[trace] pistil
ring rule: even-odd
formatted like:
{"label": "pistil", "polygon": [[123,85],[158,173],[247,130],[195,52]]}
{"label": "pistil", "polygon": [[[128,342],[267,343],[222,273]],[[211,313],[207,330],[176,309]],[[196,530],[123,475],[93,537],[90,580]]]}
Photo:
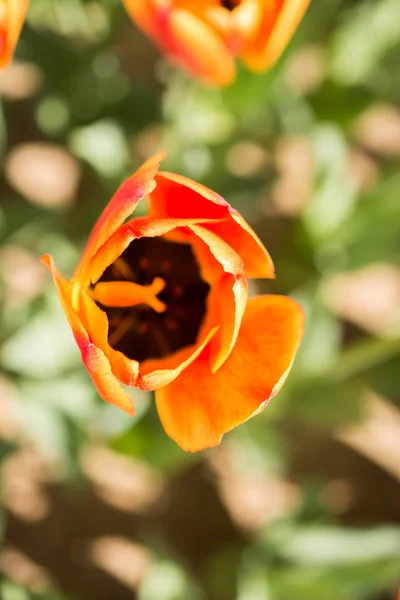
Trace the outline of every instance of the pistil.
{"label": "pistil", "polygon": [[156,277],[150,285],[142,285],[129,281],[123,281],[101,282],[97,283],[93,290],[94,298],[104,306],[122,308],[132,307],[141,304],[146,304],[152,308],[156,313],[163,313],[166,309],[166,305],[156,296],[165,288],[165,281],[160,277]]}

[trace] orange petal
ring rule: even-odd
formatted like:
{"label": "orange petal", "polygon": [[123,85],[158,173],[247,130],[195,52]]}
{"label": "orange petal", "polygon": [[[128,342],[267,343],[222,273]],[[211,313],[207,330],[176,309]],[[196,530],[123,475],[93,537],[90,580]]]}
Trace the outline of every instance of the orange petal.
{"label": "orange petal", "polygon": [[125,393],[111,369],[110,363],[102,351],[93,344],[89,344],[81,348],[81,353],[83,362],[91,378],[93,383],[102,399],[111,404],[116,406],[134,417],[135,413],[133,403],[129,396]]}
{"label": "orange petal", "polygon": [[59,274],[50,255],[44,255],[42,259],[43,264],[51,271],[59,298],[78,345],[80,349],[83,362],[100,396],[107,402],[117,406],[131,415],[135,414],[132,402],[128,395],[124,392],[121,386],[111,370],[110,362],[102,351],[92,343],[88,334],[76,312],[73,309],[70,298],[71,294],[71,284]]}
{"label": "orange petal", "polygon": [[[247,302],[248,292],[247,280],[243,271],[243,260],[224,240],[203,226],[191,225],[187,227],[207,246],[212,256],[221,266],[224,273],[220,273],[217,281],[213,283],[208,304],[208,319],[220,325],[218,333],[211,342],[210,359],[212,373],[219,369],[231,351],[236,341]],[[202,250],[201,254],[197,254],[201,261],[207,260],[208,268],[210,260]],[[193,244],[195,249],[199,247],[194,240]]]}
{"label": "orange petal", "polygon": [[183,218],[192,219],[207,218],[221,221],[204,225],[228,243],[244,261],[245,270],[247,277],[274,278],[274,270],[272,260],[261,242],[252,229],[238,213],[218,194],[196,182],[185,177],[161,171],[156,177],[156,187],[149,196],[150,210],[151,216],[155,218]]}
{"label": "orange petal", "polygon": [[239,52],[243,51],[244,48],[255,39],[262,26],[264,16],[267,9],[265,0],[243,0],[232,12],[233,26],[236,46]]}
{"label": "orange petal", "polygon": [[160,6],[157,7],[157,3],[152,0],[123,0],[126,9],[132,20],[145,32],[150,36],[155,36],[157,33],[157,22],[170,3],[169,1],[160,3]]}
{"label": "orange petal", "polygon": [[141,166],[139,170],[126,180],[119,188],[103,211],[95,225],[90,235],[77,268],[73,277],[74,280],[82,280],[87,276],[87,272],[90,268],[90,262],[93,256],[99,249],[124,222],[132,213],[135,209],[139,201],[153,190],[156,184],[154,178],[158,170],[160,161],[164,158],[164,154],[162,153],[150,159]]}
{"label": "orange petal", "polygon": [[89,335],[91,342],[103,352],[110,362],[112,372],[118,380],[129,386],[135,386],[139,371],[139,366],[138,362],[128,358],[122,353],[114,349],[109,345],[108,338],[108,331],[109,325],[107,315],[101,310],[87,293],[81,293],[79,300],[79,315]]}
{"label": "orange petal", "polygon": [[225,86],[231,84],[236,74],[235,60],[226,47],[222,38],[206,23],[192,13],[186,10],[174,10],[171,14],[169,23],[171,36],[174,40],[174,50],[172,56],[175,62],[206,83],[218,86]]}
{"label": "orange petal", "polygon": [[124,0],[126,8],[131,17],[173,63],[208,83],[220,86],[229,84],[235,76],[235,64],[233,58],[227,49],[222,38],[203,20],[194,12],[175,6],[168,0]]}
{"label": "orange petal", "polygon": [[237,342],[229,357],[215,374],[211,374],[209,362],[209,353],[208,348],[172,383],[155,394],[159,415],[167,434],[185,450],[196,451],[219,444],[224,433],[242,423],[265,407],[268,402],[281,388],[293,361],[302,336],[304,316],[298,304],[289,298],[280,296],[260,296],[249,300]]}
{"label": "orange petal", "polygon": [[90,266],[90,270],[80,280],[83,286],[92,283],[96,283],[108,265],[110,265],[120,256],[133,240],[142,237],[153,237],[166,235],[175,229],[192,224],[203,224],[209,222],[209,219],[154,219],[150,217],[140,217],[132,219],[118,229],[98,251],[91,261]]}
{"label": "orange petal", "polygon": [[146,391],[155,391],[166,386],[180,376],[182,372],[190,366],[207,346],[217,332],[219,327],[215,327],[203,335],[197,345],[182,349],[166,359],[147,360],[142,366],[142,371],[137,382],[137,386]]}
{"label": "orange petal", "polygon": [[25,19],[29,3],[29,0],[5,0],[0,5],[0,68],[7,66],[11,59],[19,38]]}
{"label": "orange petal", "polygon": [[242,277],[235,277],[227,273],[211,290],[208,308],[211,320],[219,325],[219,329],[217,333],[210,343],[210,355],[209,359],[211,372],[215,373],[223,364],[228,357],[235,345],[240,329],[248,297],[248,290],[247,279]]}
{"label": "orange petal", "polygon": [[249,225],[241,215],[234,210],[230,209],[229,217],[219,222],[206,224],[207,229],[214,232],[229,243],[236,252],[240,255],[244,262],[244,267],[247,277],[252,278],[275,278],[275,272],[273,263],[269,254],[261,241]]}
{"label": "orange petal", "polygon": [[271,67],[278,59],[293,36],[310,3],[310,0],[283,0],[282,6],[272,29],[266,39],[265,43],[260,51],[251,52],[243,57],[245,62],[251,69],[257,71],[264,71]]}
{"label": "orange petal", "polygon": [[58,271],[51,256],[49,255],[42,255],[41,260],[42,264],[51,272],[60,302],[76,340],[80,348],[85,344],[89,343],[89,338],[87,332],[77,314],[74,310],[71,303],[71,283],[63,277]]}
{"label": "orange petal", "polygon": [[229,48],[232,53],[233,51],[233,30],[232,15],[231,11],[220,5],[213,3],[203,9],[202,15],[223,40],[227,48]]}

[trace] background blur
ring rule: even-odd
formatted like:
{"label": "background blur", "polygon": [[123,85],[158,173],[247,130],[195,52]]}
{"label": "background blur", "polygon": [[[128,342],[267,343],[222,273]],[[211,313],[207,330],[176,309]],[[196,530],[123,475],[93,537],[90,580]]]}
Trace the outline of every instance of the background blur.
{"label": "background blur", "polygon": [[[170,69],[126,16],[119,0],[34,0],[12,67],[0,75],[1,110],[0,259],[0,458],[2,473],[0,520],[1,553],[0,599],[10,600],[394,600],[400,581],[400,234],[400,3],[396,0],[315,0],[287,52],[272,73],[256,77],[242,70],[235,85],[224,91],[206,89]],[[249,220],[272,254],[277,270],[276,282],[252,282],[252,291],[291,294],[307,311],[306,335],[287,386],[263,413],[226,436],[220,448],[193,455],[185,454],[163,433],[151,396],[133,390],[138,416],[134,420],[99,400],[84,369],[48,275],[37,259],[42,252],[51,252],[65,275],[71,274],[89,230],[119,183],[160,147],[170,150],[165,167],[200,181],[218,191]]]}

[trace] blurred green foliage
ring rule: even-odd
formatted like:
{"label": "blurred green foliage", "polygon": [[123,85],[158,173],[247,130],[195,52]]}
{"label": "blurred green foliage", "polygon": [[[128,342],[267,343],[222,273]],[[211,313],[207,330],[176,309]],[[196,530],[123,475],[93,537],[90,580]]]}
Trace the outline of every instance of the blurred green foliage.
{"label": "blurred green foliage", "polygon": [[[82,571],[68,578],[52,564],[52,540],[18,518],[5,482],[0,527],[4,550],[0,596],[2,600],[123,599],[162,600],[394,600],[400,581],[400,398],[400,72],[400,3],[396,0],[314,0],[300,28],[279,64],[271,72],[257,77],[242,69],[235,84],[227,90],[207,89],[173,71],[129,21],[119,0],[34,0],[11,69],[0,76],[2,177],[0,188],[0,408],[5,417],[0,424],[0,461],[5,468],[23,452],[39,452],[57,475],[58,497],[84,508],[90,496],[81,454],[89,447],[105,446],[121,457],[139,462],[163,477],[168,489],[184,489],[172,518],[172,532],[156,524],[164,503],[155,508],[155,521],[143,515],[137,539],[153,556],[139,583],[129,585],[111,577],[108,597],[91,572],[94,593],[81,586]],[[153,152],[167,148],[166,169],[187,175],[218,191],[249,220],[270,251],[277,269],[277,281],[252,283],[252,292],[292,294],[304,306],[307,316],[305,338],[286,386],[264,413],[227,435],[221,449],[246,491],[246,475],[264,483],[276,478],[295,487],[297,502],[287,508],[282,500],[278,514],[246,529],[224,500],[212,526],[210,514],[224,496],[211,471],[219,450],[186,456],[162,431],[151,396],[132,390],[138,413],[134,420],[99,400],[79,360],[79,355],[51,284],[38,262],[39,254],[50,251],[66,276],[71,273],[92,224],[120,182]],[[51,574],[50,583],[37,590],[17,559],[10,560],[10,548],[21,552]],[[358,446],[341,433],[357,426],[363,442]],[[85,561],[73,545],[67,551],[73,565]],[[258,490],[254,511],[262,499],[268,507],[270,490]],[[17,154],[31,143],[45,145],[45,156],[33,145],[27,154]],[[84,531],[84,518],[73,539],[93,535]],[[213,498],[199,492],[212,480]],[[252,514],[252,504],[243,503],[243,518]],[[381,406],[395,416],[380,420]],[[98,535],[108,527],[98,516]],[[371,394],[379,414],[369,412]],[[238,491],[232,482],[227,494],[233,498]],[[232,536],[221,535],[228,522]],[[136,542],[136,530],[126,534]]]}

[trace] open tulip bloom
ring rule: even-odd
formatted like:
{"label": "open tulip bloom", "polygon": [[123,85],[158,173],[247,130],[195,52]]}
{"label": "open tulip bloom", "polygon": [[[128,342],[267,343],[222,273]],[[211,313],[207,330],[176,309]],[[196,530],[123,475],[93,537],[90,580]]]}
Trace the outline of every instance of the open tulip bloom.
{"label": "open tulip bloom", "polygon": [[9,63],[11,59],[17,43],[25,18],[28,7],[29,0],[0,0],[0,68],[6,67]]}
{"label": "open tulip bloom", "polygon": [[[260,412],[283,385],[299,345],[303,329],[303,311],[296,302],[285,296],[265,295],[248,299],[247,278],[271,278],[275,276],[271,258],[253,231],[240,215],[216,193],[183,176],[158,171],[160,155],[148,161],[121,185],[94,226],[75,272],[69,282],[58,273],[51,257],[45,254],[41,259],[52,273],[59,297],[81,352],[83,362],[98,392],[103,399],[134,415],[132,401],[119,383],[155,392],[159,415],[167,434],[185,450],[195,451],[220,444],[223,434]],[[149,216],[127,219],[145,195],[149,202]]]}
{"label": "open tulip bloom", "polygon": [[239,56],[249,68],[255,71],[264,71],[270,68],[280,56],[293,35],[311,0],[123,0],[131,17],[168,58],[172,62],[206,83],[221,86],[231,83],[235,76],[235,58]]}

